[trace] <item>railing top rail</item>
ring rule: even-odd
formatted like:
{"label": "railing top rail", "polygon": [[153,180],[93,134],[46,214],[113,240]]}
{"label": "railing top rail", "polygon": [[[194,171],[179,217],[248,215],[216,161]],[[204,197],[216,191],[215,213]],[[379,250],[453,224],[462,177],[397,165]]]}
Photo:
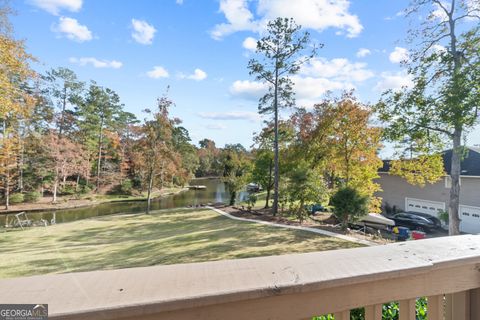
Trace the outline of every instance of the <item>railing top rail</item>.
{"label": "railing top rail", "polygon": [[0,302],[5,303],[48,303],[51,316],[68,316],[72,318],[80,318],[95,314],[98,319],[118,318],[123,311],[130,315],[182,309],[290,294],[305,293],[323,289],[416,275],[467,264],[480,264],[480,235],[465,235],[399,243],[380,246],[310,253],[210,262],[87,272],[37,276],[0,280]]}

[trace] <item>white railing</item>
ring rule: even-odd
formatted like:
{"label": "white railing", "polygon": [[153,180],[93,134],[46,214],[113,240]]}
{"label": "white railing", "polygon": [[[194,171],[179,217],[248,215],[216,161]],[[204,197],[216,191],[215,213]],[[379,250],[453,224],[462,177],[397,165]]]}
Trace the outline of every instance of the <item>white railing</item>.
{"label": "white railing", "polygon": [[442,319],[455,320],[480,319],[480,236],[465,235],[354,249],[201,263],[39,276],[0,280],[0,303],[49,303],[50,319],[259,319],[307,319],[317,315],[334,313],[336,320],[349,318],[349,309],[365,307],[367,320],[381,319],[382,304],[392,301],[400,301],[400,320],[415,320],[415,298],[427,296],[428,320]]}

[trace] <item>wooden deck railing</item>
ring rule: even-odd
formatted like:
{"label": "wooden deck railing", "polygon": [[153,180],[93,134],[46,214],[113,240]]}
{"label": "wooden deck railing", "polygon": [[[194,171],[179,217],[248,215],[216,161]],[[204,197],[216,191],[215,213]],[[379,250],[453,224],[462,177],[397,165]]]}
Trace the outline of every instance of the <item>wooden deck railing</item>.
{"label": "wooden deck railing", "polygon": [[400,243],[375,247],[235,260],[115,270],[40,276],[0,280],[0,303],[49,303],[50,319],[286,319],[307,319],[316,315],[335,313],[335,319],[349,319],[349,309],[365,307],[367,320],[381,319],[382,304],[392,301],[400,301],[400,320],[415,320],[415,298],[427,296],[428,317],[432,320],[443,319],[455,320],[480,319],[480,236],[466,235]]}

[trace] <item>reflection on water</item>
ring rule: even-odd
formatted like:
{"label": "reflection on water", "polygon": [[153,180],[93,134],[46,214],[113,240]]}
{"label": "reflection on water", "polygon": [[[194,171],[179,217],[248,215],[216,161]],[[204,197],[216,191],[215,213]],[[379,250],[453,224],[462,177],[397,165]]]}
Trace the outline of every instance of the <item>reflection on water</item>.
{"label": "reflection on water", "polygon": [[[73,221],[98,216],[120,213],[138,213],[145,212],[146,206],[146,201],[130,201],[126,202],[115,202],[105,203],[90,207],[41,212],[27,212],[29,218],[37,221],[41,219],[47,220],[49,223],[53,220],[58,223]],[[164,209],[199,205],[203,204],[223,202],[227,198],[226,194],[228,190],[222,181],[218,179],[196,179],[191,181],[191,185],[206,185],[206,190],[190,190],[174,195],[152,200],[152,210]],[[0,226],[6,225],[6,215],[0,215]],[[13,214],[9,214],[8,220],[11,224],[14,218]]]}

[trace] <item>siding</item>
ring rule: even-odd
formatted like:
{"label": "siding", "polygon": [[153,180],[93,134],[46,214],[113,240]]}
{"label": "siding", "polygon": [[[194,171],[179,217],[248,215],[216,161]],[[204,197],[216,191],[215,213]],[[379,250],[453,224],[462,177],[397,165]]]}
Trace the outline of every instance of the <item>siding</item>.
{"label": "siding", "polygon": [[[380,184],[383,191],[377,193],[376,195],[383,198],[382,201],[382,207],[387,203],[391,206],[395,206],[400,209],[405,210],[405,197],[441,202],[444,202],[448,209],[450,189],[445,187],[445,179],[443,178],[438,182],[432,185],[428,184],[424,187],[415,186],[410,184],[400,177],[391,175],[384,173],[380,173],[380,178],[376,180]],[[461,177],[461,183],[460,204],[469,206],[480,207],[480,178]]]}

